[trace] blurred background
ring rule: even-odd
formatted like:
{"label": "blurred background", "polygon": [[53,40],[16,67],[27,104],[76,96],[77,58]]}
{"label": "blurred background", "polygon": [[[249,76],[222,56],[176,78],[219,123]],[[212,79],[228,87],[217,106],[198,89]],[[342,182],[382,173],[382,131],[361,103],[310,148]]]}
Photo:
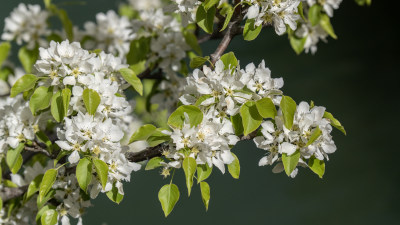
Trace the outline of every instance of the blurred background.
{"label": "blurred background", "polygon": [[[333,133],[338,150],[330,157],[324,178],[320,179],[309,170],[301,169],[295,179],[288,178],[284,173],[274,175],[271,171],[272,167],[258,167],[258,161],[263,155],[265,151],[257,149],[252,142],[243,142],[237,145],[233,151],[238,155],[241,163],[241,179],[235,180],[228,174],[223,175],[215,169],[208,181],[211,187],[210,209],[206,213],[201,199],[199,187],[195,187],[190,198],[188,198],[182,170],[175,177],[174,182],[178,184],[181,194],[180,200],[169,217],[165,219],[157,196],[159,189],[170,181],[162,178],[157,170],[137,172],[133,174],[131,182],[125,186],[126,196],[120,205],[115,205],[104,195],[93,201],[94,207],[90,208],[84,219],[85,225],[165,224],[239,224],[305,224],[309,225],[352,224],[400,224],[399,204],[400,174],[399,168],[400,150],[397,138],[399,133],[398,81],[394,77],[399,75],[395,66],[399,61],[397,26],[394,8],[387,1],[373,0],[372,7],[360,7],[352,0],[345,0],[335,14],[332,22],[339,40],[329,39],[329,44],[319,43],[316,55],[296,55],[290,46],[286,36],[277,36],[272,28],[265,29],[255,41],[247,42],[240,36],[235,38],[229,49],[234,51],[242,66],[253,61],[256,65],[264,58],[274,77],[283,77],[285,82],[284,92],[298,102],[312,100],[318,105],[325,106],[347,129],[347,137],[335,129]],[[86,0],[84,4],[61,6],[67,10],[74,23],[82,26],[83,22],[89,20],[94,21],[96,12],[105,12],[110,9],[116,10],[122,1],[100,0]],[[22,1],[12,0],[3,0],[0,10],[0,29],[3,29],[4,19],[19,2],[42,4],[41,0]],[[204,44],[204,55],[212,54],[219,41],[212,41]]]}

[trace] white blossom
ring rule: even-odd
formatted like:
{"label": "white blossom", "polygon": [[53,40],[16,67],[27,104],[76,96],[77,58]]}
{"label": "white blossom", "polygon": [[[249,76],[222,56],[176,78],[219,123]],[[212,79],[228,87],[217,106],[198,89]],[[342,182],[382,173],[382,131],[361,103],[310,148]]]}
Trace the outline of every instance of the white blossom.
{"label": "white blossom", "polygon": [[37,43],[40,46],[47,46],[47,42],[44,38],[51,33],[50,32],[47,27],[47,19],[49,15],[48,11],[43,11],[39,5],[33,5],[29,4],[27,5],[20,3],[17,8],[12,11],[10,16],[5,19],[4,33],[2,34],[1,38],[6,41],[10,41],[15,40],[19,46],[25,43],[29,49],[33,49]]}

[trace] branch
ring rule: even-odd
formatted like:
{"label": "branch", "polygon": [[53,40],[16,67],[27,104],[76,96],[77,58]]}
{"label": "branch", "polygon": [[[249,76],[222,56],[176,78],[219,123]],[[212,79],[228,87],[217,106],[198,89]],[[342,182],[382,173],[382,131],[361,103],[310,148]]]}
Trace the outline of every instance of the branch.
{"label": "branch", "polygon": [[0,188],[0,196],[3,201],[4,202],[5,202],[12,199],[22,196],[27,190],[28,189],[28,185],[20,187],[17,188],[5,187],[4,186],[1,190]]}
{"label": "branch", "polygon": [[145,79],[154,79],[159,80],[163,78],[161,69],[159,69],[159,70],[155,72],[149,68],[147,69],[141,73],[137,75],[138,78],[142,80]]}
{"label": "branch", "polygon": [[125,155],[126,158],[131,162],[140,162],[151,159],[152,158],[157,157],[162,155],[163,151],[168,149],[168,147],[165,143],[152,147],[149,147],[144,150],[140,152],[127,152]]}
{"label": "branch", "polygon": [[242,9],[240,5],[236,8],[235,12],[234,19],[231,20],[228,25],[225,35],[224,35],[222,40],[213,54],[211,54],[212,62],[214,65],[219,58],[220,58],[227,48],[234,37],[239,34],[243,32],[243,28],[239,26],[243,18]]}

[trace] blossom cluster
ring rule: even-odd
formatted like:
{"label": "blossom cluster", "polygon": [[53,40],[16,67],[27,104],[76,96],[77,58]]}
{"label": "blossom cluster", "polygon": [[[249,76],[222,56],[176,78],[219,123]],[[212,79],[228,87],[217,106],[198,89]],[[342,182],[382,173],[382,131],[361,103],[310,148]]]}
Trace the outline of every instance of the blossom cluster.
{"label": "blossom cluster", "polygon": [[[286,154],[289,156],[298,151],[300,152],[300,157],[299,164],[303,166],[307,166],[306,160],[310,159],[312,157],[322,161],[325,159],[329,160],[328,154],[334,153],[337,150],[331,135],[332,127],[329,120],[323,117],[325,111],[325,107],[315,106],[311,108],[307,102],[301,102],[298,106],[294,117],[292,130],[287,129],[284,124],[281,110],[273,121],[267,121],[263,122],[261,131],[262,135],[254,138],[254,142],[258,148],[263,149],[267,151],[266,155],[259,162],[259,166],[272,165],[276,162],[281,161],[282,154]],[[318,129],[322,132],[312,143],[308,144],[312,138],[312,134]],[[284,167],[281,162],[274,167],[273,172],[282,172]],[[291,173],[291,177],[295,177],[298,171],[297,168]]]}

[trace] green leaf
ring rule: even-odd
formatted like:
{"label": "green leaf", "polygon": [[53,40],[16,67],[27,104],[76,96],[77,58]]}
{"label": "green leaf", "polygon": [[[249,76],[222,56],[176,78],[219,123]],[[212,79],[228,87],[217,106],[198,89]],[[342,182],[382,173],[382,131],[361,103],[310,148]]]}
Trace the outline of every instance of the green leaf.
{"label": "green leaf", "polygon": [[219,31],[221,32],[226,29],[233,15],[234,11],[233,9],[229,9],[227,12],[226,16],[222,29]]}
{"label": "green leaf", "polygon": [[201,5],[203,5],[205,10],[207,11],[208,10],[212,7],[218,3],[219,3],[220,0],[205,0],[203,4]]}
{"label": "green leaf", "polygon": [[178,128],[182,128],[184,123],[185,119],[184,113],[187,113],[191,127],[199,125],[202,122],[203,118],[203,114],[201,110],[196,106],[190,105],[184,105],[182,106],[181,106],[172,113],[168,119],[168,125]]}
{"label": "green leaf", "polygon": [[38,200],[41,201],[43,200],[46,195],[51,189],[56,179],[58,172],[56,169],[50,169],[48,170],[47,170],[43,177],[42,181],[40,185],[39,193],[39,197]]}
{"label": "green leaf", "polygon": [[207,33],[211,34],[213,33],[214,17],[216,12],[216,8],[214,7],[210,8],[209,10],[205,10],[205,8],[201,5],[200,5],[197,10],[196,15],[196,20],[198,25]]}
{"label": "green leaf", "polygon": [[143,94],[143,85],[141,81],[131,69],[127,68],[123,68],[119,70],[123,78],[131,85],[132,85],[135,90],[142,96]]}
{"label": "green leaf", "polygon": [[318,24],[320,22],[321,18],[321,11],[322,7],[318,4],[313,4],[315,5],[311,6],[308,12],[308,18],[312,26],[314,26]]}
{"label": "green leaf", "polygon": [[254,101],[249,101],[242,105],[240,109],[240,114],[242,118],[243,125],[244,131],[244,135],[246,136],[257,129],[261,124],[263,120],[262,116],[259,114],[258,110]]}
{"label": "green leaf", "polygon": [[129,67],[135,74],[139,74],[145,71],[146,69],[146,61],[141,61],[137,63],[132,65]]}
{"label": "green leaf", "polygon": [[59,91],[55,93],[52,97],[51,104],[51,113],[54,118],[57,122],[61,122],[65,116],[64,106],[62,92],[60,89]]}
{"label": "green leaf", "polygon": [[195,106],[200,106],[202,102],[208,99],[213,97],[212,95],[208,94],[207,95],[203,95],[199,97],[195,103]]}
{"label": "green leaf", "polygon": [[3,201],[1,197],[0,198],[0,212],[3,208]]}
{"label": "green leaf", "polygon": [[14,174],[17,174],[18,172],[22,166],[23,162],[23,158],[21,154],[19,154],[17,158],[17,160],[14,166],[14,167],[11,168],[11,172]]}
{"label": "green leaf", "polygon": [[329,120],[330,120],[331,125],[339,130],[345,135],[346,135],[346,132],[344,128],[339,121],[335,118],[333,116],[331,113],[325,111],[323,117]]}
{"label": "green leaf", "polygon": [[231,116],[231,121],[235,131],[235,135],[239,136],[243,134],[244,130],[243,125],[242,118],[240,114],[235,114],[237,115]]}
{"label": "green leaf", "polygon": [[36,76],[32,74],[27,74],[22,77],[18,79],[11,89],[10,97],[14,97],[20,93],[23,92],[27,91],[33,88],[38,80],[37,76]]}
{"label": "green leaf", "polygon": [[137,40],[133,40],[130,45],[130,49],[127,55],[127,63],[131,65],[132,65],[136,64],[140,62],[148,59],[148,55],[150,52],[150,46],[151,38],[147,38],[143,37]]}
{"label": "green leaf", "polygon": [[153,125],[149,124],[147,124],[142,126],[134,133],[133,134],[130,139],[129,144],[136,141],[147,140],[149,136],[150,136],[155,132],[157,128]]}
{"label": "green leaf", "polygon": [[281,99],[280,107],[282,111],[284,120],[284,124],[287,129],[292,129],[294,117],[296,111],[296,107],[297,107],[296,103],[293,99],[288,96],[282,96],[282,101]]}
{"label": "green leaf", "polygon": [[36,136],[39,141],[44,144],[48,147],[51,148],[52,144],[52,143],[45,133],[41,131],[37,131],[39,132],[36,132]]}
{"label": "green leaf", "polygon": [[256,106],[260,115],[264,118],[268,118],[275,119],[276,114],[277,116],[277,111],[275,106],[271,99],[267,97],[256,101]]}
{"label": "green leaf", "polygon": [[299,14],[304,21],[306,21],[306,19],[304,15],[303,7],[303,3],[301,1],[298,7],[298,10]]}
{"label": "green leaf", "polygon": [[81,189],[86,193],[87,193],[87,189],[92,179],[92,171],[93,163],[87,158],[81,158],[76,168],[76,175],[78,183]]}
{"label": "green leaf", "polygon": [[38,53],[38,49],[30,50],[29,50],[25,47],[21,47],[18,53],[18,57],[24,69],[27,73],[31,73],[32,72],[32,68],[36,61],[38,57],[39,51]]}
{"label": "green leaf", "polygon": [[200,182],[205,180],[211,175],[212,171],[212,167],[208,167],[210,166],[206,163],[205,164],[201,164],[197,165],[197,183],[201,183]]}
{"label": "green leaf", "polygon": [[307,146],[308,146],[316,141],[318,138],[322,133],[322,132],[319,127],[316,127],[313,131],[306,145]]}
{"label": "green leaf", "polygon": [[57,11],[56,16],[57,14],[61,22],[66,33],[67,37],[70,41],[73,41],[74,39],[73,25],[72,22],[69,17],[66,11],[62,9],[57,9]]}
{"label": "green leaf", "polygon": [[[56,191],[57,190],[51,189],[44,197],[43,199],[37,198],[37,208],[40,209],[51,199],[54,198]],[[40,194],[40,191],[39,192]]]}
{"label": "green leaf", "polygon": [[51,99],[52,101],[53,91],[53,87],[49,87],[41,86],[36,89],[30,99],[29,104],[30,109],[33,115],[37,115],[37,112],[41,110],[47,109],[50,105]]}
{"label": "green leaf", "polygon": [[235,154],[231,152],[232,156],[235,158],[233,162],[232,163],[228,165],[228,170],[232,177],[236,179],[239,179],[240,171],[240,165],[239,160]]}
{"label": "green leaf", "polygon": [[203,57],[197,56],[193,58],[192,58],[190,62],[190,65],[189,65],[192,69],[197,68],[201,66],[211,58],[209,56]]}
{"label": "green leaf", "polygon": [[52,0],[44,0],[45,7],[48,8],[50,7],[51,3]]}
{"label": "green leaf", "polygon": [[108,174],[109,168],[107,164],[103,161],[99,159],[93,159],[93,163],[95,167],[97,175],[102,185],[103,189],[104,189],[107,183],[108,178]]}
{"label": "green leaf", "polygon": [[36,176],[31,182],[28,187],[28,189],[24,197],[24,202],[27,202],[35,193],[39,191],[40,185],[41,182],[44,176],[45,175],[41,174],[37,176]]}
{"label": "green leaf", "polygon": [[236,57],[232,51],[221,56],[220,60],[224,63],[225,68],[223,69],[227,70],[230,69],[234,70],[238,64],[238,61]]}
{"label": "green leaf", "polygon": [[22,150],[24,149],[25,145],[24,143],[19,143],[19,145],[14,149],[10,149],[7,151],[6,158],[6,162],[10,169],[11,171],[19,162],[17,161],[21,160],[19,158],[21,155]]}
{"label": "green leaf", "polygon": [[321,26],[332,38],[337,39],[337,37],[331,24],[329,16],[325,14],[321,15],[320,26],[321,24]]}
{"label": "green leaf", "polygon": [[70,89],[68,88],[66,88],[62,90],[62,97],[63,101],[64,115],[67,116],[70,102],[71,94],[72,94]]}
{"label": "green leaf", "polygon": [[202,50],[199,44],[198,43],[197,37],[191,32],[186,30],[186,31],[183,32],[184,37],[186,42],[198,55],[202,55]]}
{"label": "green leaf", "polygon": [[95,91],[91,89],[85,89],[83,92],[83,99],[85,106],[87,110],[90,115],[94,115],[101,101],[99,94]]}
{"label": "green leaf", "polygon": [[282,160],[286,174],[289,176],[291,176],[290,175],[296,167],[300,158],[300,151],[298,150],[296,150],[296,152],[289,156],[285,153],[282,154]]}
{"label": "green leaf", "polygon": [[49,43],[52,41],[61,43],[63,40],[61,36],[55,33],[50,34],[47,38],[46,38]]}
{"label": "green leaf", "polygon": [[313,156],[309,159],[308,164],[308,165],[313,172],[317,174],[320,178],[322,178],[325,172],[325,164],[323,160],[318,160],[320,159],[315,158],[315,156]]}
{"label": "green leaf", "polygon": [[0,44],[0,67],[2,66],[4,61],[8,58],[11,47],[11,44],[8,42],[3,42],[1,43]]}
{"label": "green leaf", "polygon": [[49,209],[43,213],[41,217],[41,221],[42,225],[53,225],[57,224],[58,220],[58,214],[56,210],[54,209]]}
{"label": "green leaf", "polygon": [[109,199],[114,202],[118,204],[123,200],[124,195],[123,195],[118,192],[118,188],[114,185],[116,184],[114,182],[112,190],[107,192],[106,194]]}
{"label": "green leaf", "polygon": [[163,209],[165,216],[166,217],[170,214],[178,200],[180,195],[178,187],[174,184],[166,184],[168,185],[164,185],[160,190],[158,194],[158,197]]}
{"label": "green leaf", "polygon": [[150,159],[147,164],[145,168],[145,170],[151,170],[156,168],[162,166],[160,163],[160,162],[164,162],[164,160],[160,157],[155,157],[151,159]]}
{"label": "green leaf", "polygon": [[296,35],[291,35],[290,38],[290,43],[292,48],[296,53],[298,55],[304,50],[304,46],[307,39],[307,37],[302,38],[298,38],[294,36]]}
{"label": "green leaf", "polygon": [[262,29],[262,25],[255,27],[255,19],[247,19],[245,25],[243,32],[244,40],[249,41],[250,41],[254,40],[258,36]]}
{"label": "green leaf", "polygon": [[50,209],[55,209],[56,207],[52,205],[47,205],[43,207],[42,207],[38,212],[36,215],[36,219],[35,217],[36,223],[38,225],[42,224],[41,223],[40,219],[44,212]]}
{"label": "green leaf", "polygon": [[170,140],[171,139],[169,135],[162,133],[162,131],[159,127],[152,135],[147,138],[147,141],[149,145],[149,147],[153,147]]}
{"label": "green leaf", "polygon": [[208,211],[209,204],[210,198],[210,187],[207,182],[201,182],[200,185],[202,200],[206,208],[206,211]]}
{"label": "green leaf", "polygon": [[196,171],[196,165],[197,167],[196,161],[194,158],[190,157],[186,157],[183,161],[182,166],[185,174],[186,180],[186,184],[188,191],[188,196],[190,196],[191,191],[193,184],[193,178]]}

